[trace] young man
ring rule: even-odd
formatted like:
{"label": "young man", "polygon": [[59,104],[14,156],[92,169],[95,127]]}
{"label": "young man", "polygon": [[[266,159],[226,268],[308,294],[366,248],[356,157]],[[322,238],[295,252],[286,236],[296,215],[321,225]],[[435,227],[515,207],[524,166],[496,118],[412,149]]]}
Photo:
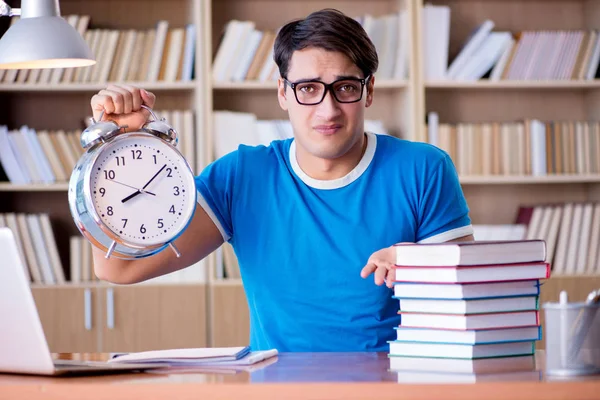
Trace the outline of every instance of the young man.
{"label": "young man", "polygon": [[[118,283],[133,283],[183,268],[203,258],[227,240],[235,247],[249,306],[251,329],[250,345],[255,349],[277,348],[281,351],[388,351],[387,341],[395,337],[394,327],[399,323],[398,302],[392,298],[394,251],[392,245],[399,242],[437,242],[455,240],[473,240],[468,210],[453,164],[447,154],[432,146],[364,132],[364,111],[373,104],[377,53],[365,32],[356,21],[334,10],[323,10],[284,26],[277,36],[274,55],[281,77],[278,82],[279,105],[288,112],[294,131],[294,140],[274,141],[268,146],[242,146],[208,166],[196,179],[200,204],[191,225],[176,243],[182,254],[178,260],[170,250],[136,261],[105,260],[101,251],[95,249],[95,271],[99,278]],[[94,96],[91,102],[95,117],[104,109],[114,121],[132,127],[140,127],[147,117],[140,104],[154,105],[154,94],[135,88],[111,85]],[[374,272],[375,286],[365,278]]]}

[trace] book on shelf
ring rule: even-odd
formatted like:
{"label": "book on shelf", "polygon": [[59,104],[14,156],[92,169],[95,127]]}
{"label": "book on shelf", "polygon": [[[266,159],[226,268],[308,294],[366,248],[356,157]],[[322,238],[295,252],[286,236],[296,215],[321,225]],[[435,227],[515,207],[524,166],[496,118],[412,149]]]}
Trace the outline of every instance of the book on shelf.
{"label": "book on shelf", "polygon": [[[14,184],[31,184],[40,183],[47,184],[63,182],[68,182],[72,171],[80,157],[85,151],[80,144],[81,130],[36,130],[27,126],[23,126],[19,129],[10,129],[6,126],[0,126],[0,167],[4,172],[10,182]],[[179,138],[177,146],[193,169],[197,165],[196,161],[202,157],[196,153],[195,119],[192,110],[155,110],[158,118],[164,117],[174,129],[178,132]],[[89,117],[85,123],[89,126]]]}
{"label": "book on shelf", "polygon": [[429,111],[427,127],[427,142],[447,152],[455,164],[460,176],[544,176],[560,174],[576,174],[583,175],[600,174],[600,121],[543,121],[535,118],[506,122],[485,122],[477,123],[463,122],[454,124],[448,123],[439,123],[436,111]]}
{"label": "book on shelf", "polygon": [[[279,71],[273,59],[274,42],[279,28],[273,30],[265,29],[260,29],[254,21],[232,19],[227,22],[221,33],[220,38],[212,63],[212,78],[214,82],[230,82],[253,81],[265,82],[277,80],[280,76]],[[379,68],[375,75],[378,79],[393,80],[405,80],[408,74],[409,40],[409,21],[405,9],[396,13],[377,16],[366,14],[355,17],[370,38],[378,53],[379,59]]]}
{"label": "book on shelf", "polygon": [[27,276],[32,283],[53,285],[54,284],[64,284],[66,281],[65,273],[58,250],[55,235],[51,225],[49,215],[44,213],[36,214],[30,214],[9,212],[0,215],[0,227],[8,227],[12,231],[16,241],[18,250]]}
{"label": "book on shelf", "polygon": [[125,82],[129,81],[140,82],[165,82],[190,81],[194,79],[194,70],[196,42],[196,29],[194,23],[183,26],[173,26],[166,20],[159,20],[154,27],[146,29],[121,29],[94,27],[89,15],[80,15],[70,14],[63,17],[85,40],[97,60],[96,64],[88,67],[20,70],[13,70],[0,76],[0,82],[7,84],[15,83],[24,84],[52,84]]}
{"label": "book on shelf", "polygon": [[596,29],[586,30],[524,30],[515,32],[495,31],[496,25],[493,19],[487,18],[479,22],[464,41],[458,52],[448,64],[449,56],[451,9],[446,5],[427,5],[423,6],[422,14],[424,73],[426,80],[443,80],[474,81],[486,78],[491,81],[512,80],[531,80],[536,81],[559,80],[592,80],[598,77],[600,56],[600,38]]}
{"label": "book on shelf", "polygon": [[[268,145],[274,140],[288,139],[293,137],[293,129],[289,120],[261,120],[253,113],[225,110],[213,111],[213,149],[215,158],[219,158],[232,151],[236,150],[240,144],[252,146],[261,145]],[[387,134],[389,133],[381,120],[365,120],[365,130],[381,134]]]}
{"label": "book on shelf", "polygon": [[547,244],[548,262],[552,263],[552,274],[556,276],[562,275],[573,276],[591,274],[598,274],[600,270],[600,263],[597,244],[600,237],[600,204],[593,202],[568,202],[564,203],[533,204],[521,206],[518,210],[516,220],[527,227],[526,238],[544,240]]}

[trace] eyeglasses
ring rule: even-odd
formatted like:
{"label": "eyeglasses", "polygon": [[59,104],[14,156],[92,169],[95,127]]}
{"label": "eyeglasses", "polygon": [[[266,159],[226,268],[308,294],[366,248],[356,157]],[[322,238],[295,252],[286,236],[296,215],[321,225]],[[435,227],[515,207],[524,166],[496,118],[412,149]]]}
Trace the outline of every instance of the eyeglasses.
{"label": "eyeglasses", "polygon": [[364,87],[370,78],[370,75],[363,79],[355,78],[345,78],[339,79],[329,84],[316,80],[311,80],[291,82],[285,77],[284,82],[290,85],[294,93],[297,102],[302,105],[316,105],[321,103],[329,90],[335,99],[340,103],[352,103],[361,101]]}

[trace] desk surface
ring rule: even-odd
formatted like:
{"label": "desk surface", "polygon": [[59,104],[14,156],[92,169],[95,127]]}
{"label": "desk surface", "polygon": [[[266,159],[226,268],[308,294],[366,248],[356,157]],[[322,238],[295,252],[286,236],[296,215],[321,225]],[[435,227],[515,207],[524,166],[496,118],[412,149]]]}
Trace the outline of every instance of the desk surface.
{"label": "desk surface", "polygon": [[[398,374],[388,370],[389,362],[386,353],[284,353],[255,367],[253,371],[212,372],[189,368],[185,370],[160,370],[142,373],[80,377],[44,377],[0,374],[0,396],[3,400],[14,399],[144,399],[203,399],[214,398],[231,399],[235,398],[252,399],[282,398],[289,399],[364,399],[368,398],[387,399],[529,399],[600,399],[600,376],[565,380],[551,380],[543,374],[543,352],[538,352],[536,359],[539,372],[515,377],[503,378],[475,383],[398,383]],[[101,360],[108,358],[106,354],[55,355],[61,358]]]}

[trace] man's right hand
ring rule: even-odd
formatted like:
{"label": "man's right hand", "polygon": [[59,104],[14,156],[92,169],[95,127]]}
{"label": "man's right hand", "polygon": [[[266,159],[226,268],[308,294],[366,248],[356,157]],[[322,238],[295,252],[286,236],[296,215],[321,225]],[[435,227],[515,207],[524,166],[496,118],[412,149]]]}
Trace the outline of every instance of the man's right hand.
{"label": "man's right hand", "polygon": [[118,85],[110,84],[107,88],[100,91],[91,98],[91,106],[94,119],[98,121],[102,112],[104,112],[103,120],[112,120],[120,126],[128,126],[127,131],[138,130],[143,126],[149,117],[149,112],[140,106],[145,105],[153,109],[156,98],[154,94],[143,89],[127,85]]}

